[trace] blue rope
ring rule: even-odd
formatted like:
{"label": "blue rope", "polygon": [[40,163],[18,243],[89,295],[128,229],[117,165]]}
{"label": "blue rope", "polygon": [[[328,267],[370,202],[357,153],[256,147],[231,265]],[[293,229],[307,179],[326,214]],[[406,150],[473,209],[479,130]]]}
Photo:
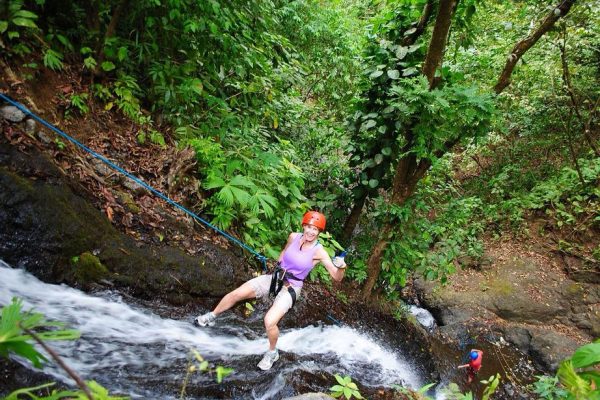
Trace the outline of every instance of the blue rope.
{"label": "blue rope", "polygon": [[15,101],[2,93],[0,93],[0,98],[13,105],[26,114],[64,138],[92,155],[106,164],[113,169],[119,172],[176,208],[182,210],[196,220],[207,226],[251,253],[257,257],[262,264],[263,270],[267,271],[266,260],[267,258],[239,240],[218,228],[160,192],[125,170],[81,143],[75,139],[38,116],[21,104]]}
{"label": "blue rope", "polygon": [[327,318],[331,320],[334,323],[339,326],[343,325],[342,324],[339,320],[335,319],[332,315],[328,313],[327,316]]}

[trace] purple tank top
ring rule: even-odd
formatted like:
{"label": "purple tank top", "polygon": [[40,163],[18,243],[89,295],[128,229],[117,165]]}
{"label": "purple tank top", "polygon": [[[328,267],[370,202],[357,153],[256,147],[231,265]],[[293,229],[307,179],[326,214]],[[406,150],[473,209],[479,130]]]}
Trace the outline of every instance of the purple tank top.
{"label": "purple tank top", "polygon": [[318,243],[309,250],[304,251],[300,250],[300,242],[303,235],[299,233],[293,240],[289,247],[285,251],[282,258],[281,265],[289,274],[293,275],[293,278],[286,274],[286,278],[292,286],[302,287],[304,280],[313,268],[313,260],[315,252],[321,245]]}

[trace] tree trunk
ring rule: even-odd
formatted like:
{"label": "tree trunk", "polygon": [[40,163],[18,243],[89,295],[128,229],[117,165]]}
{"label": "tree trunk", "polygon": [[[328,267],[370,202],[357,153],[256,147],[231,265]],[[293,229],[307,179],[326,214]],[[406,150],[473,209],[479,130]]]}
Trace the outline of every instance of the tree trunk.
{"label": "tree trunk", "polygon": [[98,43],[98,48],[95,50],[98,55],[97,65],[94,72],[94,76],[101,77],[104,73],[100,65],[104,62],[106,56],[104,51],[104,47],[106,42],[109,38],[113,37],[116,31],[117,25],[122,14],[128,7],[129,3],[129,0],[122,0],[116,7],[114,10],[109,23],[105,32],[103,39]]}
{"label": "tree trunk", "polygon": [[[441,66],[446,46],[449,31],[458,0],[441,0],[432,36],[423,68],[423,73],[427,78],[432,89],[435,85],[435,70]],[[425,174],[431,165],[432,161],[425,159],[418,162],[414,153],[410,153],[398,161],[392,183],[392,204],[401,205],[414,193],[417,183]],[[384,227],[375,246],[367,262],[367,277],[361,293],[362,298],[366,300],[370,297],[373,289],[379,277],[381,265],[381,260],[389,242],[389,237],[394,225],[388,222]],[[412,132],[406,132],[407,143],[404,150],[408,149],[412,144]]]}
{"label": "tree trunk", "polygon": [[[567,33],[566,26],[563,22],[562,33],[562,43],[559,41],[558,45],[561,53],[561,61],[563,72],[562,76],[566,90],[568,94],[574,111],[576,116],[583,128],[583,134],[585,139],[594,152],[597,157],[600,157],[600,150],[591,135],[589,127],[580,111],[580,104],[577,100],[574,89],[573,89],[566,51]],[[594,112],[593,108],[590,117],[593,118]],[[570,124],[569,126],[569,133],[570,131]]]}
{"label": "tree trunk", "polygon": [[387,247],[390,233],[393,227],[391,224],[386,224],[383,229],[379,237],[378,241],[373,248],[370,256],[367,261],[367,277],[361,293],[362,299],[367,300],[370,296],[379,276],[381,267],[381,260],[384,252]]}
{"label": "tree trunk", "polygon": [[427,54],[424,62],[422,71],[429,81],[431,89],[435,86],[435,72],[441,66],[447,42],[452,19],[459,0],[440,0],[439,8]]}
{"label": "tree trunk", "polygon": [[557,20],[568,13],[576,0],[563,0],[553,9],[545,17],[540,26],[528,36],[516,44],[513,48],[507,59],[506,63],[494,88],[496,94],[500,94],[510,83],[510,77],[517,63],[521,58],[546,32],[552,28]]}
{"label": "tree trunk", "polygon": [[[352,235],[359,220],[365,203],[370,194],[368,192],[360,197],[354,199],[354,205],[349,216],[346,219],[340,240],[342,243],[347,244],[352,240]],[[433,13],[435,0],[428,0],[424,7],[419,20],[411,25],[416,30],[403,38],[401,42],[402,46],[408,46],[413,45],[416,41],[425,31]]]}
{"label": "tree trunk", "polygon": [[345,222],[340,240],[345,246],[349,245],[354,231],[359,220],[365,203],[367,198],[367,193],[363,194],[360,197],[356,198],[352,209]]}
{"label": "tree trunk", "polygon": [[[425,159],[417,163],[415,156],[411,154],[399,161],[395,172],[392,189],[392,202],[397,205],[403,205],[413,194],[419,181],[425,174],[431,165],[430,161]],[[366,300],[370,297],[373,289],[379,277],[381,266],[381,259],[389,243],[389,236],[393,229],[394,225],[388,222],[382,230],[377,243],[373,248],[372,252],[367,261],[367,277],[361,293],[362,298]]]}

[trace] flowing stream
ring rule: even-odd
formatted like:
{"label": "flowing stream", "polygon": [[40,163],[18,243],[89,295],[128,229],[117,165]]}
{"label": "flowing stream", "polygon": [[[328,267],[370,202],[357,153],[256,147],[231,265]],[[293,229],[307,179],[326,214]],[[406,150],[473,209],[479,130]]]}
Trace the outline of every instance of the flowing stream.
{"label": "flowing stream", "polygon": [[[312,326],[294,329],[282,330],[278,344],[282,357],[267,374],[255,367],[268,345],[260,314],[245,321],[233,313],[227,313],[218,319],[214,328],[196,328],[191,323],[193,316],[189,315],[180,320],[163,318],[138,304],[127,304],[119,293],[108,291],[90,295],[64,285],[45,284],[25,271],[11,268],[0,260],[0,305],[7,305],[14,296],[23,299],[26,311],[31,308],[44,314],[47,319],[60,321],[81,332],[81,338],[75,341],[49,343],[71,367],[87,380],[95,380],[112,391],[127,394],[134,398],[168,399],[179,397],[191,349],[195,349],[214,366],[219,365],[233,368],[234,372],[226,378],[224,385],[216,385],[214,375],[194,373],[187,387],[187,393],[194,398],[206,398],[275,399],[297,394],[289,383],[294,376],[321,371],[350,376],[362,385],[387,387],[399,385],[417,388],[424,384],[423,380],[398,348],[393,349],[364,333],[344,326]],[[73,384],[68,376],[52,362],[48,362],[43,371],[64,382]],[[319,390],[326,391],[336,382],[329,382]]]}

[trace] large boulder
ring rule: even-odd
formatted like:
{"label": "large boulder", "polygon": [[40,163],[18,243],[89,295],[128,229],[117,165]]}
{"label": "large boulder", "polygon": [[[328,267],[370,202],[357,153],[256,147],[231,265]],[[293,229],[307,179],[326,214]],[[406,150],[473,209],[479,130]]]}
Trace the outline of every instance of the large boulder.
{"label": "large boulder", "polygon": [[[84,286],[91,281],[101,281],[119,287],[127,287],[135,295],[145,298],[160,296],[178,302],[185,302],[195,297],[220,297],[248,277],[250,271],[240,254],[207,240],[197,243],[198,254],[192,257],[179,249],[167,246],[156,247],[139,243],[118,231],[102,213],[91,205],[89,200],[76,193],[85,193],[84,189],[76,183],[71,181],[44,155],[33,148],[29,148],[26,155],[1,138],[0,143],[0,240],[0,258],[13,266],[23,268],[47,282],[64,282],[77,286]],[[86,265],[86,271],[74,267],[74,260],[86,253],[85,261],[91,260],[87,254],[93,255],[99,262],[94,265]]]}
{"label": "large boulder", "polygon": [[564,270],[559,258],[554,260],[547,255],[524,250],[516,251],[513,245],[508,258],[505,251],[499,251],[494,255],[487,256],[493,262],[481,271],[465,270],[450,278],[448,285],[443,286],[416,278],[413,286],[422,305],[429,309],[435,317],[443,334],[461,343],[480,324],[495,338],[499,335],[535,360],[540,368],[550,371],[555,370],[560,360],[570,355],[580,344],[597,337],[600,326],[599,302],[600,298],[600,285],[572,280]]}

